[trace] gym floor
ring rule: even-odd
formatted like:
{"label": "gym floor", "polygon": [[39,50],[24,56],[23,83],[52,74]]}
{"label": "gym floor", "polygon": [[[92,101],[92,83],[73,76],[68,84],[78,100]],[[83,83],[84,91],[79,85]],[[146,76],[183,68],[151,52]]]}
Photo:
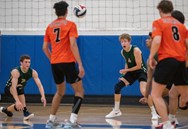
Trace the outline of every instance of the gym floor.
{"label": "gym floor", "polygon": [[[112,119],[105,119],[105,115],[109,113],[112,110],[113,106],[111,105],[103,105],[101,104],[99,105],[83,104],[80,111],[78,121],[84,129],[154,129],[156,128],[152,127],[152,122],[154,123],[157,121],[151,121],[151,116],[149,108],[147,106],[131,105],[125,105],[121,106],[121,110],[123,114],[122,116]],[[43,108],[41,104],[35,104],[32,103],[28,104],[29,111],[34,113],[35,117],[28,121],[23,121],[23,116],[22,112],[14,112],[14,116],[11,118],[7,118],[4,114],[0,114],[0,128],[5,129],[45,129],[45,124],[49,117],[50,105],[48,105],[44,107]],[[57,121],[61,122],[63,123],[65,119],[69,119],[71,109],[71,105],[67,104],[65,105],[61,105],[58,111],[57,116]],[[178,110],[177,117],[180,124],[177,128],[178,129],[188,129],[188,111],[186,111]],[[2,102],[0,106],[7,106],[10,104],[3,103]],[[159,118],[159,122],[161,122],[160,120]]]}

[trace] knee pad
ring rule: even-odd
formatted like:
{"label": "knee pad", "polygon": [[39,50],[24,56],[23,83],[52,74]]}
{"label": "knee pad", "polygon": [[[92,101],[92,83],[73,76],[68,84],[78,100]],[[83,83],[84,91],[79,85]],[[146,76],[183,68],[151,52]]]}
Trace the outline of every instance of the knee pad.
{"label": "knee pad", "polygon": [[115,94],[120,94],[121,90],[125,85],[126,84],[122,81],[121,81],[117,83],[114,88]]}
{"label": "knee pad", "polygon": [[18,85],[17,90],[18,95],[23,95],[24,93],[24,87],[23,86],[19,86]]}

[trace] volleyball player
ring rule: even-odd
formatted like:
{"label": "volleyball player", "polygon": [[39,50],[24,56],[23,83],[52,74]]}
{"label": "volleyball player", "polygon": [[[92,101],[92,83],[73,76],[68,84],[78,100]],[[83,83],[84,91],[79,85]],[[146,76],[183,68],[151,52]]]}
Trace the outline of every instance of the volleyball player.
{"label": "volleyball player", "polygon": [[[153,27],[152,36],[153,40],[152,42],[151,49],[149,57],[149,64],[152,69],[156,66],[154,73],[154,79],[152,83],[152,89],[151,93],[153,100],[158,112],[162,119],[163,123],[163,129],[174,129],[174,127],[171,123],[168,118],[168,114],[166,105],[162,97],[162,94],[164,90],[167,83],[172,82],[177,88],[182,98],[182,99],[179,100],[181,101],[183,106],[186,106],[187,98],[187,92],[186,88],[188,88],[184,85],[188,85],[188,81],[186,75],[186,70],[185,66],[186,54],[186,49],[185,42],[187,31],[185,26],[171,16],[171,12],[173,11],[173,5],[171,1],[167,0],[162,0],[158,5],[157,7],[159,11],[161,18],[153,22]],[[158,61],[157,65],[156,65],[154,57],[155,56],[158,51]]]}
{"label": "volleyball player", "polygon": [[24,118],[22,119],[24,120],[28,120],[35,116],[34,115],[34,114],[29,112],[26,106],[25,95],[24,89],[26,85],[28,80],[31,78],[33,78],[35,82],[39,89],[41,96],[41,101],[42,101],[44,106],[46,106],[46,101],[43,87],[39,78],[38,75],[37,71],[33,70],[35,69],[30,68],[30,65],[31,61],[30,56],[26,55],[22,55],[20,58],[20,66],[18,66],[11,71],[9,80],[7,82],[4,91],[5,89],[5,94],[14,98],[15,102],[15,103],[7,107],[8,108],[2,107],[0,108],[0,112],[3,113],[9,117],[12,117],[13,115],[12,111],[23,111]]}
{"label": "volleyball player", "polygon": [[[61,100],[65,93],[66,85],[64,78],[66,78],[66,82],[71,84],[72,87],[75,93],[74,96],[74,100],[71,113],[70,118],[69,120],[65,121],[64,129],[68,128],[81,128],[81,126],[77,123],[78,113],[80,109],[84,95],[84,90],[81,79],[84,75],[85,74],[78,48],[76,41],[76,39],[78,36],[77,28],[75,23],[66,19],[68,12],[68,3],[64,1],[61,1],[54,4],[55,14],[56,12],[57,18],[51,23],[50,23],[46,29],[43,46],[43,51],[50,61],[53,75],[56,84],[56,88],[57,90],[53,98],[51,108],[49,119],[46,124],[46,128],[52,128],[61,126],[61,125],[55,122],[57,110],[58,110]],[[76,61],[78,65],[78,69],[77,71],[76,65]]]}
{"label": "volleyball player", "polygon": [[[126,64],[124,69],[120,70],[120,74],[124,74],[123,75],[119,80],[121,80],[115,85],[114,90],[114,107],[112,111],[104,117],[107,118],[111,118],[116,117],[122,115],[121,111],[120,110],[121,89],[125,87],[126,86],[131,85],[137,80],[139,81],[140,85],[140,90],[143,96],[145,93],[147,77],[147,69],[145,63],[143,59],[141,50],[136,46],[135,45],[131,45],[131,36],[128,34],[125,33],[119,36],[119,40],[123,49],[122,48],[121,53],[124,58],[126,62]],[[152,103],[148,106],[151,108],[152,114],[152,119],[158,119],[158,116]]]}

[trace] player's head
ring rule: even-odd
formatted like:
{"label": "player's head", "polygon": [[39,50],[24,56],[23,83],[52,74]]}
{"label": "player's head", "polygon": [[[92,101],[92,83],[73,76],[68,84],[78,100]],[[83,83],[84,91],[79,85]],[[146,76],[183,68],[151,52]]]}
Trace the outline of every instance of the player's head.
{"label": "player's head", "polygon": [[148,36],[151,37],[152,37],[152,32],[149,32]]}
{"label": "player's head", "polygon": [[149,36],[147,40],[146,41],[146,46],[150,49],[151,48],[152,38],[152,32],[149,32],[148,36]]}
{"label": "player's head", "polygon": [[129,49],[131,40],[131,36],[129,35],[130,34],[124,33],[119,36],[119,40],[121,44],[121,45],[123,48],[123,49],[127,50],[125,49]]}
{"label": "player's head", "polygon": [[165,13],[163,14],[171,13],[173,10],[173,5],[172,1],[168,0],[161,0],[158,5],[157,8],[159,11]]}
{"label": "player's head", "polygon": [[65,2],[65,1],[62,1],[55,3],[53,7],[55,10],[56,14],[58,17],[61,16],[65,16],[67,12],[67,7],[69,6],[68,3]]}
{"label": "player's head", "polygon": [[22,55],[20,58],[20,63],[23,69],[28,69],[30,67],[31,59],[29,55]]}
{"label": "player's head", "polygon": [[175,10],[171,13],[172,17],[173,17],[183,24],[185,23],[185,16],[184,15],[181,11]]}
{"label": "player's head", "polygon": [[26,59],[30,59],[29,60],[31,59],[29,55],[23,55],[21,56],[20,57],[20,62],[22,62]]}
{"label": "player's head", "polygon": [[129,34],[125,33],[124,33],[119,36],[119,40],[121,43],[121,40],[127,39],[130,43],[131,39],[131,36]]}

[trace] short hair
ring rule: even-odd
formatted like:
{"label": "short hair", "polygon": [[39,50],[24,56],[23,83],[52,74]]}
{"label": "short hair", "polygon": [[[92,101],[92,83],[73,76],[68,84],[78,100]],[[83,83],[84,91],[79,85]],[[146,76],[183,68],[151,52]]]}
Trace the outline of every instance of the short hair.
{"label": "short hair", "polygon": [[185,16],[184,15],[181,11],[175,10],[171,13],[172,18],[173,17],[183,24],[185,23]]}
{"label": "short hair", "polygon": [[69,6],[67,2],[63,1],[62,1],[55,3],[53,7],[55,10],[56,14],[58,17],[61,16],[65,16],[65,15],[67,11],[67,7]]}
{"label": "short hair", "polygon": [[161,3],[160,1],[157,7],[157,9],[161,10],[162,12],[166,14],[167,13],[171,13],[173,10],[173,5],[172,1],[168,0],[161,0]]}
{"label": "short hair", "polygon": [[23,55],[21,56],[20,57],[20,62],[22,62],[26,59],[31,59],[29,55]]}
{"label": "short hair", "polygon": [[148,36],[149,35],[151,38],[152,36],[152,32],[149,32]]}
{"label": "short hair", "polygon": [[126,40],[131,41],[131,36],[129,34],[125,33],[121,34],[119,37],[119,41],[121,41],[123,39],[128,39]]}

